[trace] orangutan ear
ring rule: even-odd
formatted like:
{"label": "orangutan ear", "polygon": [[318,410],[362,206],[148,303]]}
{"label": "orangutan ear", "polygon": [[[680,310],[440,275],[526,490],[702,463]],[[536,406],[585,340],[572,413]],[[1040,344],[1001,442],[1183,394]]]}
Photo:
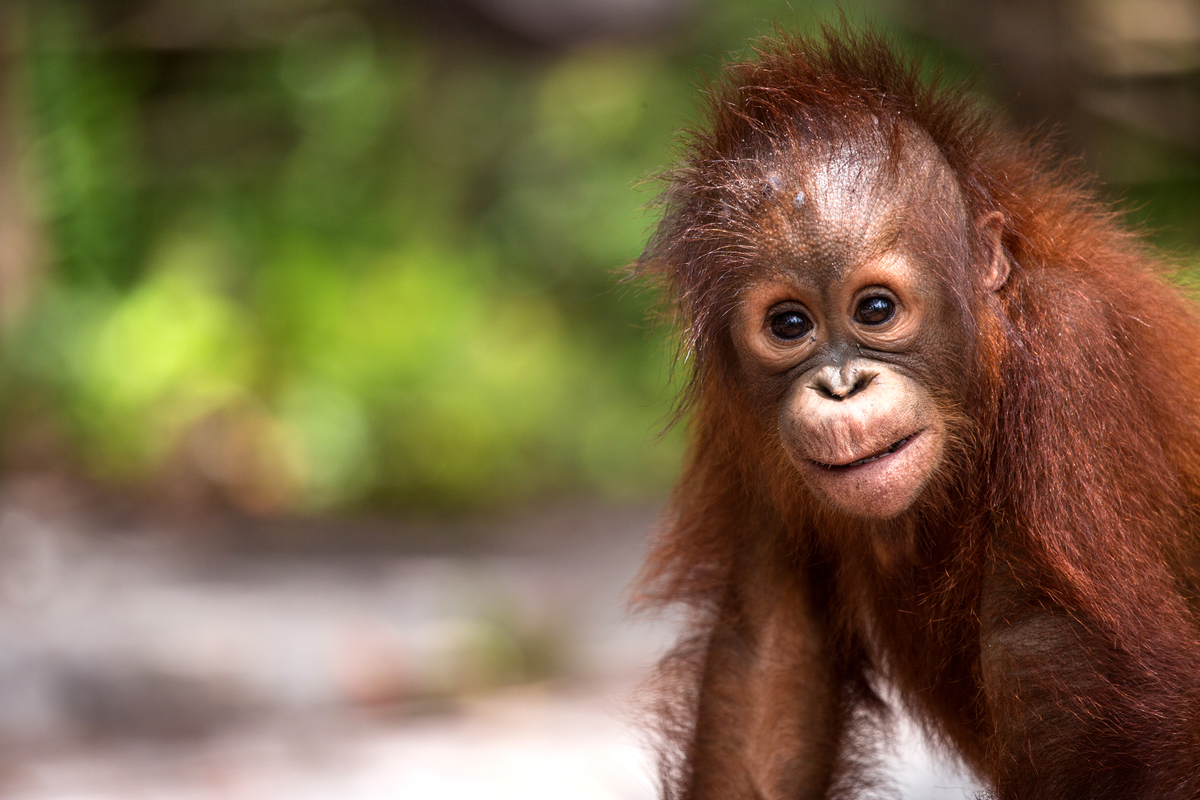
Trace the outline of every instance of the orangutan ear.
{"label": "orangutan ear", "polygon": [[1002,235],[1006,219],[1003,213],[995,211],[986,215],[978,224],[978,240],[981,244],[983,282],[987,291],[996,292],[1006,283],[1010,273],[1010,263],[1002,243]]}

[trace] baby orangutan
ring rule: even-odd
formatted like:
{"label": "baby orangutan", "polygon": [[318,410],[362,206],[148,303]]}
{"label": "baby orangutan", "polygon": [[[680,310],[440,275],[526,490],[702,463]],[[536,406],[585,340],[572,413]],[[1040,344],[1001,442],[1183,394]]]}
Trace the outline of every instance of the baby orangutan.
{"label": "baby orangutan", "polygon": [[783,39],[765,44],[757,60],[732,66],[711,97],[707,123],[670,179],[664,218],[638,265],[662,282],[678,305],[693,374],[684,405],[691,412],[689,461],[639,584],[640,603],[683,603],[692,610],[692,629],[664,666],[664,792],[687,800],[787,800],[859,796],[873,786],[868,741],[886,719],[885,684],[939,744],[957,754],[997,799],[1200,798],[1200,539],[1200,326],[1195,309],[1164,282],[1161,268],[1070,170],[1051,164],[1046,148],[1013,134],[962,94],[925,86],[910,65],[876,37],[827,32],[821,40]]}

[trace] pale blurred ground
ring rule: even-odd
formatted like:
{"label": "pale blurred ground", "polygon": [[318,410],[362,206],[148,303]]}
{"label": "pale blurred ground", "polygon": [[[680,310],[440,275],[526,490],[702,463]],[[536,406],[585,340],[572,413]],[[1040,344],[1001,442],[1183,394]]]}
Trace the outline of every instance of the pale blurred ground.
{"label": "pale blurred ground", "polygon": [[618,703],[603,693],[571,694],[525,688],[467,702],[454,714],[402,719],[375,719],[362,715],[327,713],[235,728],[198,742],[179,743],[147,742],[85,746],[38,753],[8,774],[4,798],[159,798],[172,800],[224,798],[381,800],[385,798],[496,799],[581,798],[585,800],[648,800],[655,796],[645,754],[631,728],[622,721]]}
{"label": "pale blurred ground", "polygon": [[[579,798],[645,800],[655,797],[652,763],[633,701],[636,688],[674,636],[670,620],[629,620],[622,596],[640,561],[655,509],[575,508],[471,524],[302,522],[261,524],[210,520],[171,525],[95,511],[51,486],[32,481],[4,488],[0,527],[0,797],[26,800],[396,798]],[[961,779],[938,777],[907,744],[899,780],[910,798],[963,797],[934,787],[962,785]]]}

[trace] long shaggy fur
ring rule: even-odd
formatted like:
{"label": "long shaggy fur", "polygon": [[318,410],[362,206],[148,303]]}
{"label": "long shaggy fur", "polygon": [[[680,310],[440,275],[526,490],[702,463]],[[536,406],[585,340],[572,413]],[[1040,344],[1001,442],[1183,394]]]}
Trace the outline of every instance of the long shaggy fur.
{"label": "long shaggy fur", "polygon": [[[705,125],[691,135],[682,165],[669,176],[664,218],[638,264],[642,274],[661,283],[676,303],[693,378],[682,402],[691,413],[689,460],[637,589],[642,604],[685,603],[697,612],[689,669],[671,673],[671,692],[695,699],[706,671],[695,644],[752,613],[735,599],[772,554],[793,563],[817,609],[839,685],[849,686],[855,709],[873,698],[872,679],[890,678],[930,730],[954,747],[1000,797],[1194,797],[1200,795],[1200,641],[1197,620],[1197,510],[1200,497],[1200,334],[1195,309],[1166,284],[1163,269],[1073,169],[1054,162],[1047,146],[1012,132],[960,90],[931,87],[879,37],[839,31],[811,40],[783,37],[762,44],[756,60],[731,66],[709,94]],[[911,512],[882,525],[839,518],[807,497],[773,430],[759,421],[739,391],[729,327],[737,291],[750,273],[754,214],[773,164],[805,143],[879,141],[899,153],[905,129],[930,137],[958,179],[972,221],[999,210],[1006,218],[1002,241],[1012,271],[994,310],[981,305],[974,278],[963,273],[941,276],[976,336],[974,362],[964,367],[950,465]],[[986,696],[980,686],[993,675],[981,652],[1008,627],[1049,609],[1055,622],[1043,671],[1022,660],[1010,673],[1038,687],[1034,694]],[[668,796],[688,797],[697,700],[687,699],[693,724],[675,724]],[[1044,711],[1070,730],[1042,734],[1022,716]],[[942,375],[946,386],[961,386],[961,375]],[[862,773],[843,757],[841,772]]]}

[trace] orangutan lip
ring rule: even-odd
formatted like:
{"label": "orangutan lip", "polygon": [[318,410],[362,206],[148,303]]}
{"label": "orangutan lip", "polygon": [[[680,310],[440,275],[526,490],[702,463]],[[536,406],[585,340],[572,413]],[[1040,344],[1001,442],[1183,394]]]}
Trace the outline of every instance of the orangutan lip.
{"label": "orangutan lip", "polygon": [[846,464],[836,465],[813,461],[814,465],[830,470],[843,470],[862,466],[890,456],[915,439],[923,431],[919,431],[908,435],[895,442],[879,452]]}

